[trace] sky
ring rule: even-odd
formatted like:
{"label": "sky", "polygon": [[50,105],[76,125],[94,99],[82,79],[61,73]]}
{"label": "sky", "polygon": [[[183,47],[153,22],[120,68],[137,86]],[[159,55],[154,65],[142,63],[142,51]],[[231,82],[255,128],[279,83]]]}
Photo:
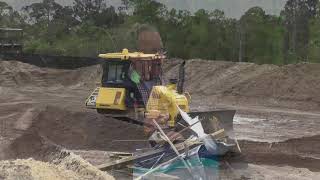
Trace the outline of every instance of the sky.
{"label": "sky", "polygon": [[[194,12],[199,9],[203,9],[210,10],[219,9],[224,11],[227,17],[239,18],[245,12],[252,7],[259,6],[261,7],[269,14],[279,15],[285,4],[287,0],[156,0],[166,5],[170,8],[181,9],[185,9]],[[34,2],[39,2],[42,0],[0,0],[0,1],[4,1],[18,10],[22,7],[26,5],[30,4]],[[55,0],[59,3],[65,5],[72,5],[73,0]],[[121,5],[121,0],[108,0],[112,6],[117,6]]]}

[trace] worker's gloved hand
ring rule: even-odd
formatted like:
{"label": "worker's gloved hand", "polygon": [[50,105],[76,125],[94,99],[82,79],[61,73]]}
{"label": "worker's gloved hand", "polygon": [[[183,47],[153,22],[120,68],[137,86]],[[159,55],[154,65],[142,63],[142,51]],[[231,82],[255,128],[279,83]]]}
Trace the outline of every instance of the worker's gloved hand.
{"label": "worker's gloved hand", "polygon": [[166,141],[165,140],[158,131],[154,131],[150,137],[148,138],[150,139],[148,139],[151,146],[154,147],[157,145],[161,145],[165,144]]}
{"label": "worker's gloved hand", "polygon": [[[157,131],[155,131],[149,138],[149,142],[153,148],[156,145],[161,145],[159,146],[166,144],[166,139]],[[174,143],[175,142],[183,141],[184,139],[184,137],[180,134],[171,130],[172,131],[167,131],[166,133],[167,137],[171,140],[170,141]]]}

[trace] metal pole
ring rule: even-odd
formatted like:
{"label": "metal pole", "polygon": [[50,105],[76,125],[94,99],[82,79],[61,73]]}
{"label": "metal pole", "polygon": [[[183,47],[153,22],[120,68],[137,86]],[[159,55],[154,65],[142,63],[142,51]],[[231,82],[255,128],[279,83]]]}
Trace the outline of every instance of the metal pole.
{"label": "metal pole", "polygon": [[154,119],[152,120],[155,125],[156,125],[160,132],[170,145],[171,147],[179,158],[183,163],[188,170],[191,176],[192,176],[192,172],[191,169],[187,163],[180,154],[174,145],[164,132],[157,122]]}

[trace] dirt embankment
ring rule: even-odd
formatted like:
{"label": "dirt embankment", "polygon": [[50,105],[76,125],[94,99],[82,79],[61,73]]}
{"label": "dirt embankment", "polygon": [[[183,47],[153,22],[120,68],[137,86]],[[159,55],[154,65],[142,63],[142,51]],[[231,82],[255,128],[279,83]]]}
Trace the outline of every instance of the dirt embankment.
{"label": "dirt embankment", "polygon": [[15,61],[0,61],[0,87],[10,87],[14,88],[23,86],[44,87],[48,87],[53,86],[57,87],[74,86],[93,86],[97,81],[99,82],[102,69],[99,65],[89,67],[81,68],[74,70],[66,70],[46,68],[42,68],[32,65]]}
{"label": "dirt embankment", "polygon": [[[205,105],[206,106],[223,104],[228,105],[263,106],[267,107],[297,109],[301,110],[314,111],[320,110],[320,97],[318,93],[320,90],[320,80],[319,76],[320,68],[320,64],[295,64],[283,66],[267,65],[259,65],[251,63],[240,63],[220,61],[188,60],[186,66],[186,75],[185,90],[191,93],[193,97],[193,106]],[[176,77],[178,65],[181,60],[170,60],[166,64],[164,69],[169,77]]]}
{"label": "dirt embankment", "polygon": [[63,179],[76,179],[83,180],[96,179],[105,180],[114,179],[111,176],[99,170],[78,156],[67,150],[63,147],[53,142],[42,132],[38,130],[33,125],[25,131],[19,131],[20,134],[18,138],[12,140],[6,147],[3,147],[1,159],[7,159],[4,161],[0,161],[0,177],[4,179]]}
{"label": "dirt embankment", "polygon": [[[91,179],[114,179],[109,175],[99,170],[80,157],[65,149],[66,147],[70,149],[73,147],[79,149],[83,148],[98,147],[93,145],[95,141],[94,137],[100,138],[97,134],[103,130],[101,128],[96,135],[94,130],[87,129],[88,132],[83,132],[81,128],[85,129],[88,124],[93,124],[98,123],[96,118],[89,115],[84,116],[85,112],[77,114],[81,109],[70,111],[62,107],[76,105],[83,102],[85,97],[80,96],[82,92],[94,88],[96,80],[98,80],[101,73],[100,65],[72,70],[62,70],[42,68],[19,62],[12,61],[8,62],[4,61],[0,61],[0,92],[1,96],[0,111],[0,161],[0,179]],[[91,144],[84,140],[85,133],[90,136]],[[63,103],[60,109],[52,106],[46,108],[47,105],[52,104],[55,106]],[[104,126],[99,126],[107,132],[108,128]],[[68,122],[71,118],[74,121]],[[85,147],[85,143],[90,144]],[[86,122],[82,121],[86,118]],[[108,136],[104,138],[112,138]]]}
{"label": "dirt embankment", "polygon": [[281,166],[288,166],[288,165],[299,168],[307,168],[312,171],[319,172],[320,170],[319,163],[320,165],[320,152],[318,151],[320,147],[319,140],[320,142],[320,135],[315,136],[299,138],[295,139],[291,139],[286,141],[274,143],[256,142],[243,140],[239,141],[244,158],[245,161],[249,163],[260,164],[274,165]]}
{"label": "dirt embankment", "polygon": [[[42,135],[49,139],[56,144],[58,144],[68,149],[81,149],[111,151],[136,151],[134,150],[140,146],[135,146],[137,142],[129,142],[131,140],[141,140],[145,138],[144,136],[142,127],[135,125],[129,125],[128,123],[113,119],[114,118],[108,118],[95,112],[75,112],[51,106],[49,106],[37,115],[33,121],[32,128]],[[128,140],[128,142],[116,142],[120,139],[123,140]]]}
{"label": "dirt embankment", "polygon": [[[320,68],[320,64],[295,64],[283,66],[267,65],[259,65],[251,63],[240,63],[220,61],[192,60],[188,60],[186,64],[185,90],[191,93],[193,99],[192,104],[194,107],[201,106],[217,106],[221,105],[244,106],[256,106],[278,108],[296,109],[308,111],[316,111],[320,110],[320,96],[316,93],[320,92],[320,80],[319,76]],[[23,87],[27,86],[40,87],[83,87],[87,89],[93,89],[96,83],[100,81],[102,70],[99,65],[73,70],[63,70],[40,68],[24,63],[12,61],[8,62],[4,61],[0,61],[0,87]],[[180,60],[170,59],[165,63],[164,68],[165,79],[173,78],[177,77]]]}
{"label": "dirt embankment", "polygon": [[[0,177],[6,178],[19,178],[25,176],[31,179],[50,177],[50,174],[55,174],[53,177],[57,179],[112,179],[112,177],[105,173],[100,171],[79,156],[66,149],[95,152],[90,150],[113,151],[135,151],[136,148],[140,148],[146,145],[133,142],[117,142],[116,139],[129,140],[144,139],[143,129],[139,126],[131,126],[124,122],[120,122],[111,118],[106,118],[96,113],[70,111],[52,106],[48,106],[35,115],[26,129],[18,129],[14,126],[5,128],[11,129],[5,134],[11,137],[10,141],[4,148],[2,143],[2,150],[0,158],[8,161],[0,161]],[[96,165],[102,160],[96,158],[96,161],[90,162]],[[38,173],[40,167],[44,168],[42,172]],[[24,160],[14,160],[16,159],[26,159]],[[95,153],[92,155],[99,155]]]}
{"label": "dirt embankment", "polygon": [[[80,112],[70,111],[52,106],[48,106],[36,115],[32,120],[32,124],[25,130],[15,131],[11,132],[12,138],[14,134],[18,137],[11,142],[5,150],[6,153],[3,159],[24,158],[32,157],[38,160],[46,160],[47,156],[52,150],[58,147],[62,147],[73,150],[90,150],[113,151],[118,151],[133,152],[139,148],[145,147],[148,144],[138,143],[134,140],[140,141],[144,139],[143,127],[136,125],[129,125],[128,123],[117,120],[111,118],[107,118],[94,112]],[[129,140],[120,142],[116,140]],[[15,129],[15,127],[6,127],[8,128]],[[50,146],[54,144],[57,146]]]}
{"label": "dirt embankment", "polygon": [[[0,161],[0,177],[4,179],[59,179],[63,180],[72,179],[86,180],[93,179],[105,180],[114,179],[106,173],[99,170],[78,156],[66,150],[59,146],[54,144],[37,132],[31,130],[13,142],[5,151],[7,160],[5,161]],[[10,160],[15,159],[17,160]]]}

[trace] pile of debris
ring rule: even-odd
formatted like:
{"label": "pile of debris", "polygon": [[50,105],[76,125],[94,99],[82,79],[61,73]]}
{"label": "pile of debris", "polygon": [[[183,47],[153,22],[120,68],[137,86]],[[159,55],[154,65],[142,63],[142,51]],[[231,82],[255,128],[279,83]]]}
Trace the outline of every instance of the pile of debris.
{"label": "pile of debris", "polygon": [[[142,149],[133,154],[119,153],[114,153],[115,160],[98,166],[100,170],[105,171],[113,169],[132,169],[133,175],[137,180],[153,176],[160,176],[163,178],[199,178],[215,176],[217,175],[210,169],[211,173],[207,172],[202,160],[212,161],[215,167],[219,159],[229,153],[234,153],[241,152],[241,150],[236,139],[231,139],[229,127],[223,127],[219,124],[219,120],[213,116],[211,119],[202,119],[198,117],[191,118],[187,113],[179,109],[181,117],[185,122],[184,124],[180,123],[182,127],[178,133],[163,126],[165,120],[168,116],[160,113],[159,111],[151,111],[146,114],[145,124],[145,133],[150,136],[149,141],[152,147],[153,148]],[[208,121],[215,127],[210,128],[214,131],[207,134],[201,124],[208,124],[203,120]]]}

